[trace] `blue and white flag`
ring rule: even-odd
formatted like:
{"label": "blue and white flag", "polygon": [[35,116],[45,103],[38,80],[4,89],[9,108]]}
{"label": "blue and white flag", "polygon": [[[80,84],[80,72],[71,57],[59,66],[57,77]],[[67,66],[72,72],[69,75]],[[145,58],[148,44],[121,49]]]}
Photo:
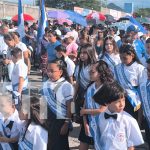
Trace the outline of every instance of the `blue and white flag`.
{"label": "blue and white flag", "polygon": [[[45,32],[45,28],[47,25],[47,17],[45,9],[45,0],[41,0],[40,3],[40,14],[38,26],[37,40],[37,44],[39,40],[40,41],[42,38]],[[39,53],[38,51],[37,53]]]}
{"label": "blue and white flag", "polygon": [[18,0],[18,27],[17,31],[20,35],[20,39],[22,40],[22,39],[25,35],[24,22],[24,18],[22,8],[22,0]]}

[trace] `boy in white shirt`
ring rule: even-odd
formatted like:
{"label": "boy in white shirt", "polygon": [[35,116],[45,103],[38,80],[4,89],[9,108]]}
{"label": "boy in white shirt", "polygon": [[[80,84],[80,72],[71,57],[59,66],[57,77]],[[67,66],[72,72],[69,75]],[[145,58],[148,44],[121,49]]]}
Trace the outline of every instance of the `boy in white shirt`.
{"label": "boy in white shirt", "polygon": [[110,84],[104,84],[103,86],[93,97],[96,102],[100,104],[104,104],[108,106],[108,108],[105,112],[100,114],[99,117],[99,122],[98,122],[100,138],[99,140],[100,146],[103,150],[134,150],[134,146],[136,146],[140,145],[144,143],[138,124],[136,120],[129,114],[124,111],[123,110],[125,106],[125,94],[123,88],[116,82],[114,82]]}
{"label": "boy in white shirt", "polygon": [[66,52],[66,48],[64,46],[60,45],[55,48],[56,52],[56,56],[59,58],[61,58],[66,62],[67,66],[67,72],[69,76],[71,82],[73,85],[73,76],[75,69],[75,65],[73,61],[67,56]]}
{"label": "boy in white shirt", "polygon": [[16,91],[20,93],[20,96],[23,90],[24,92],[27,88],[28,82],[28,75],[27,77],[28,72],[28,68],[22,59],[22,53],[21,49],[16,47],[16,48],[13,49],[11,53],[12,55],[12,59],[15,65],[14,66],[12,74],[12,79],[11,77],[12,83],[13,91]]}

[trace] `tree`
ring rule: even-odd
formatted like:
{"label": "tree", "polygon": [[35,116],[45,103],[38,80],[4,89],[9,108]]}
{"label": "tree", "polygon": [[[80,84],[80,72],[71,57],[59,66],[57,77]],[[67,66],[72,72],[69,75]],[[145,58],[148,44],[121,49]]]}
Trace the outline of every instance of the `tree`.
{"label": "tree", "polygon": [[91,9],[99,11],[101,10],[101,6],[104,6],[106,2],[105,1],[107,0],[100,0],[102,1],[98,0],[45,0],[45,3],[47,7],[57,8],[64,9],[72,9],[76,6],[84,8]]}
{"label": "tree", "polygon": [[135,12],[136,16],[141,17],[150,17],[150,8],[142,8],[140,9],[139,9]]}

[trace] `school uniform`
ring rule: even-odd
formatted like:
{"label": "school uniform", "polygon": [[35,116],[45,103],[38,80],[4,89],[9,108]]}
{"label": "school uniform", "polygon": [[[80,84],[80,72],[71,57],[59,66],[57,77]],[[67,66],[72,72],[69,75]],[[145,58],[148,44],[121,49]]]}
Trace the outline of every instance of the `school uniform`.
{"label": "school uniform", "polygon": [[[127,104],[125,108],[125,110],[136,118],[134,111],[136,111],[140,108],[141,102],[140,96],[139,93],[139,89],[141,85],[145,82],[146,82],[147,78],[147,72],[143,65],[136,63],[138,62],[133,62],[132,64],[128,66],[124,64],[120,64],[116,66],[115,71],[115,76],[117,80],[120,84],[125,90],[127,93],[127,100],[128,98]],[[132,106],[128,108],[129,105],[131,105]],[[129,102],[131,103],[128,103]]]}
{"label": "school uniform", "polygon": [[48,136],[48,132],[42,127],[32,122],[28,127],[26,132],[26,134],[24,129],[24,133],[23,131],[22,136],[21,135],[20,140],[18,144],[19,146],[19,150],[47,150]]}
{"label": "school uniform", "polygon": [[146,134],[147,142],[149,145],[150,147],[150,80],[147,80],[147,82],[141,85],[140,88],[140,92],[142,103],[142,107],[144,112],[145,120],[144,119],[145,127],[145,132]]}
{"label": "school uniform", "polygon": [[[87,122],[88,120],[90,130],[89,137],[88,137],[85,134],[85,130],[83,134],[82,129],[81,130],[79,138],[79,140],[86,143],[90,143],[91,145],[91,140],[94,140],[94,143],[95,149],[99,150],[98,149],[98,142],[97,142],[99,138],[99,134],[98,136],[97,131],[98,133],[97,129],[98,131],[97,123],[99,114],[95,115],[87,115]],[[96,86],[94,82],[91,86],[89,86],[85,95],[85,109],[99,109],[100,107],[100,105],[94,101],[92,97],[94,96],[94,94],[103,86],[101,86],[97,89],[96,90]],[[84,138],[88,139],[87,140],[86,142]],[[93,139],[89,138],[90,137],[93,137],[91,138]],[[83,125],[82,128],[84,127]],[[93,145],[93,142],[92,143]]]}
{"label": "school uniform", "polygon": [[114,67],[119,64],[121,63],[120,57],[119,54],[115,54],[113,53],[111,54],[105,53],[102,58],[100,56],[100,60],[101,59],[107,63],[109,67],[112,72],[113,74],[114,72]]}
{"label": "school uniform", "polygon": [[22,59],[21,59],[17,61],[14,66],[11,78],[12,83],[13,91],[18,91],[19,79],[21,77],[23,77],[25,81],[24,80],[23,87],[23,91],[27,89],[28,81],[27,72],[28,74],[28,69],[26,65]]}
{"label": "school uniform", "polygon": [[75,68],[75,65],[73,61],[68,57],[68,56],[64,58],[65,63],[66,61],[67,66],[67,70],[69,77],[72,76],[73,76]]}
{"label": "school uniform", "polygon": [[[121,147],[121,150],[127,150],[129,147],[136,146],[140,145],[144,143],[139,127],[136,120],[134,118],[124,111],[119,113],[112,113],[108,110],[106,110],[106,112],[101,113],[99,116],[98,127],[99,125],[99,133],[96,134],[100,134],[99,145],[101,149],[106,150],[120,150]],[[114,115],[110,117],[109,115]]]}
{"label": "school uniform", "polygon": [[[3,136],[9,138],[19,137],[20,131],[19,129],[21,128],[21,120],[19,119],[19,115],[17,110],[15,110],[13,114],[9,117],[8,118],[6,121],[4,121],[5,117],[4,119],[3,115],[1,115],[0,122],[0,131],[2,135]],[[0,148],[2,148],[2,150],[12,150],[16,148],[17,148],[17,143],[5,143],[1,142],[0,144]]]}
{"label": "school uniform", "polygon": [[53,82],[49,80],[45,82],[43,86],[42,93],[44,100],[46,100],[46,101],[48,105],[48,117],[49,123],[48,128],[49,126],[48,132],[49,136],[48,147],[49,150],[69,150],[68,135],[69,131],[66,135],[60,135],[60,133],[61,129],[64,124],[67,114],[67,107],[66,103],[71,100],[73,99],[74,93],[74,89],[72,85],[67,81],[66,81],[64,77],[61,78],[55,82]]}
{"label": "school uniform", "polygon": [[83,65],[81,69],[82,70],[79,70],[79,66],[76,66],[75,72],[74,74],[75,78],[79,85],[79,86],[75,100],[75,105],[77,119],[76,117],[76,120],[79,120],[75,122],[82,123],[82,117],[80,115],[80,111],[81,107],[83,107],[85,97],[84,99],[84,97],[86,90],[91,81],[90,80],[89,72],[90,70],[90,65],[85,66]]}

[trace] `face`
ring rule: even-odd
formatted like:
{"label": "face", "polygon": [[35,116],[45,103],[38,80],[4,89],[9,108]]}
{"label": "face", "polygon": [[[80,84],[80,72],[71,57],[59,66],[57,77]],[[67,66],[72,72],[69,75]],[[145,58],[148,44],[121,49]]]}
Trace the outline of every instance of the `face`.
{"label": "face", "polygon": [[11,57],[14,64],[15,62],[16,64],[17,60],[14,56]]}
{"label": "face", "polygon": [[15,41],[14,40],[8,41],[10,40],[5,40],[5,43],[11,48],[13,48],[15,45]]}
{"label": "face", "polygon": [[108,109],[113,113],[115,112],[119,113],[123,111],[125,106],[125,98],[123,98],[125,97],[121,98],[116,101],[115,101],[108,105]]}
{"label": "face", "polygon": [[147,64],[147,74],[149,81],[150,79],[150,64]]}
{"label": "face", "polygon": [[56,51],[56,54],[57,58],[61,58],[63,56],[61,52]]}
{"label": "face", "polygon": [[10,114],[10,112],[13,112],[14,110],[14,105],[10,102],[6,100],[5,99],[7,98],[5,97],[4,96],[5,100],[4,98],[3,100],[3,96],[0,102],[0,109],[1,113],[5,116],[4,117]]}
{"label": "face", "polygon": [[150,55],[150,43],[147,43],[146,46],[147,53]]}
{"label": "face", "polygon": [[88,55],[86,49],[82,48],[80,54],[80,60],[84,62],[86,62],[88,59]]}
{"label": "face", "polygon": [[59,69],[60,68],[56,65],[58,64],[53,63],[49,63],[51,64],[48,64],[47,72],[48,76],[49,77],[51,81],[56,81],[61,78],[63,71]]}
{"label": "face", "polygon": [[53,43],[56,42],[56,35],[55,37],[52,33],[48,33],[48,40]]}
{"label": "face", "polygon": [[7,34],[8,32],[8,27],[4,27],[2,30],[2,34]]}
{"label": "face", "polygon": [[129,55],[125,53],[121,53],[123,54],[120,54],[120,56],[122,63],[126,65],[130,64],[133,60],[135,56],[134,55],[134,54]]}
{"label": "face", "polygon": [[89,72],[90,76],[90,80],[96,82],[94,81],[98,81],[100,79],[100,75],[97,71],[96,68],[98,64],[94,64],[93,66],[92,64],[90,71]]}
{"label": "face", "polygon": [[113,53],[113,42],[112,41],[108,39],[105,44],[105,46],[106,52],[111,53],[109,54]]}
{"label": "face", "polygon": [[100,29],[100,31],[98,31],[98,36],[101,38],[103,38],[103,33]]}

